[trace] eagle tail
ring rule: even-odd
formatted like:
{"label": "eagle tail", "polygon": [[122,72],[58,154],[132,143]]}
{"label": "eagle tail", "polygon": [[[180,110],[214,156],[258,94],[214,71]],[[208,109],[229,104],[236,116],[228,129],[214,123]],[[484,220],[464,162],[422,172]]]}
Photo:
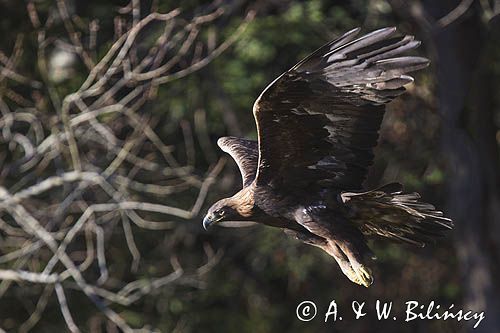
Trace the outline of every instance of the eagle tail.
{"label": "eagle tail", "polygon": [[427,244],[434,242],[436,238],[442,237],[444,231],[452,229],[453,223],[451,219],[444,217],[443,213],[430,204],[421,201],[419,193],[402,193],[402,184],[392,183],[371,191],[360,193],[345,192],[341,194],[342,201],[350,208],[353,215],[352,220],[356,223],[363,234],[367,236],[376,236],[423,247]]}

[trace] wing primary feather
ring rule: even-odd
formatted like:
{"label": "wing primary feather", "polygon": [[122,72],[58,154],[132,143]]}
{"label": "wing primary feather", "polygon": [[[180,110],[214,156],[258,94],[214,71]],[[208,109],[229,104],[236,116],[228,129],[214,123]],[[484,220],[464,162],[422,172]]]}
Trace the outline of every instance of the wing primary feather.
{"label": "wing primary feather", "polygon": [[407,57],[402,57],[386,59],[379,60],[374,63],[374,65],[385,70],[396,70],[400,71],[404,73],[417,70],[424,68],[428,66],[430,62],[427,58],[412,56],[405,56]]}
{"label": "wing primary feather", "polygon": [[333,48],[333,49],[350,42],[357,36],[361,29],[358,27],[347,32],[338,38],[322,46],[306,57],[297,63],[291,70],[297,70],[300,66],[304,70],[313,70],[315,66],[311,63],[309,61],[319,55],[324,53]]}
{"label": "wing primary feather", "polygon": [[305,186],[332,187],[346,191],[356,191],[361,189],[369,167],[373,160],[373,147],[377,145],[378,133],[385,109],[384,105],[405,91],[405,86],[414,80],[408,73],[428,66],[429,62],[426,58],[403,54],[421,45],[412,35],[398,36],[394,27],[380,29],[359,37],[357,28],[322,46],[281,75],[266,87],[254,104],[254,112],[259,138],[259,159],[256,184],[268,184],[277,189],[288,191],[292,188]]}
{"label": "wing primary feather", "polygon": [[391,27],[389,28],[383,28],[372,32],[361,37],[346,44],[340,46],[323,55],[323,57],[329,57],[327,62],[331,62],[337,59],[336,56],[332,56],[337,53],[339,57],[345,56],[346,54],[357,50],[373,44],[386,38],[393,35],[396,31],[396,27]]}

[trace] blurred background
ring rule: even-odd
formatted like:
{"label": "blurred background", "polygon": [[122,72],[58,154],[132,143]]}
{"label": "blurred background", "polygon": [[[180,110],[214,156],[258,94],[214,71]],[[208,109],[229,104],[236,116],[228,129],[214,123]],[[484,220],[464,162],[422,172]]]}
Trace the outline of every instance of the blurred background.
{"label": "blurred background", "polygon": [[[496,283],[500,267],[500,156],[500,2],[496,0],[455,0],[249,1],[243,0],[189,1],[0,0],[0,302],[0,331],[11,332],[127,332],[132,331],[187,332],[467,332],[475,322],[427,320],[404,322],[404,301],[435,302],[445,309],[451,306],[485,312],[486,318],[475,331],[500,332],[500,286]],[[289,238],[280,230],[264,227],[202,229],[201,220],[210,204],[239,190],[242,182],[236,165],[215,144],[219,136],[232,135],[257,138],[251,107],[256,97],[277,76],[324,43],[359,25],[366,32],[386,26],[396,26],[400,33],[415,35],[423,43],[416,52],[431,59],[431,67],[415,74],[416,81],[406,93],[388,106],[366,188],[399,181],[454,219],[456,229],[434,245],[422,248],[377,241],[370,243],[378,258],[372,265],[376,282],[368,289],[353,284],[344,277],[334,260],[322,251]],[[318,305],[318,317],[308,323],[297,320],[295,310],[303,300],[312,300]],[[391,301],[399,321],[378,321],[373,310],[376,300]],[[323,323],[330,300],[336,301],[344,321]],[[350,309],[352,300],[367,302],[368,315],[356,321]]]}

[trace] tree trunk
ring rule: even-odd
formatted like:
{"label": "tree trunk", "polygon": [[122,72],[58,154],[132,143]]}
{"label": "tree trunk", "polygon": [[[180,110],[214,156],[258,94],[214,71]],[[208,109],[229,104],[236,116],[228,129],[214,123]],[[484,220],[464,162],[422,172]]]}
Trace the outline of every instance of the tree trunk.
{"label": "tree trunk", "polygon": [[[442,119],[441,145],[447,168],[447,214],[454,220],[456,248],[463,280],[464,308],[485,312],[486,318],[474,332],[500,332],[500,284],[497,283],[500,271],[500,175],[499,150],[496,136],[495,111],[499,106],[495,96],[499,94],[500,75],[493,70],[500,62],[500,14],[484,24],[483,11],[478,1],[471,2],[456,0],[424,0],[420,2],[408,2],[401,0],[390,0],[394,10],[415,21],[421,29],[421,36],[433,52],[432,59],[436,74],[437,95],[439,103],[438,109]],[[439,19],[446,16],[447,25],[443,27]],[[466,12],[452,11],[460,6]]]}
{"label": "tree trunk", "polygon": [[[489,53],[490,45],[495,37],[495,30],[481,22],[480,9],[475,3],[464,16],[444,28],[435,28],[430,31],[436,54],[435,64],[438,90],[439,110],[442,117],[442,147],[448,170],[448,189],[447,208],[456,225],[456,246],[463,277],[464,287],[465,307],[479,311],[485,310],[486,320],[476,331],[485,332],[500,332],[500,311],[498,273],[500,248],[498,243],[500,210],[499,193],[499,161],[494,120],[494,94],[499,93],[497,84],[492,83],[495,79],[489,67],[493,63]],[[424,10],[436,19],[444,16],[460,2],[439,1],[430,0],[424,2]]]}

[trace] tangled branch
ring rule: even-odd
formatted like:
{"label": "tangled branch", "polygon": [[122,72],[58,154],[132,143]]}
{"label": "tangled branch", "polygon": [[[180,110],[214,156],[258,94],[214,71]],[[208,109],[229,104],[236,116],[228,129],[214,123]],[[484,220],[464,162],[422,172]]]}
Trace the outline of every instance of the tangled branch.
{"label": "tangled branch", "polygon": [[[34,310],[19,329],[24,333],[34,327],[49,303],[50,295],[55,295],[63,318],[70,332],[79,332],[79,320],[67,297],[69,290],[77,290],[87,297],[116,327],[125,332],[135,331],[116,311],[116,306],[128,306],[160,288],[177,283],[195,283],[219,260],[221,254],[206,246],[207,262],[193,271],[185,271],[175,254],[170,255],[171,270],[160,276],[139,275],[142,256],[133,230],[160,230],[173,228],[179,220],[188,220],[196,217],[212,184],[224,165],[223,159],[211,165],[203,175],[197,172],[193,140],[203,134],[195,133],[187,123],[179,124],[184,135],[185,158],[181,160],[176,146],[164,141],[157,128],[158,116],[141,110],[155,98],[160,85],[185,77],[201,69],[223,52],[239,37],[253,17],[252,11],[228,38],[219,42],[214,29],[201,33],[225,14],[223,9],[211,6],[211,11],[189,18],[184,17],[178,8],[166,13],[153,12],[144,16],[139,1],[132,0],[115,18],[115,40],[101,59],[97,59],[99,24],[95,19],[85,27],[80,18],[71,12],[64,0],[58,0],[53,13],[43,22],[35,1],[29,1],[26,8],[36,33],[39,79],[32,79],[16,69],[23,50],[23,37],[18,37],[10,58],[0,51],[0,144],[2,148],[0,155],[0,234],[3,239],[0,246],[0,298],[17,285],[33,284],[43,286]],[[75,92],[61,97],[52,57],[57,52],[82,62],[89,75]],[[124,233],[123,241],[131,256],[130,273],[137,278],[129,282],[121,281],[111,267],[114,259],[106,253],[111,234]],[[189,207],[184,207],[175,197],[184,193],[191,196],[196,191],[196,198]],[[59,19],[66,32],[65,36],[51,36],[50,31]]]}

